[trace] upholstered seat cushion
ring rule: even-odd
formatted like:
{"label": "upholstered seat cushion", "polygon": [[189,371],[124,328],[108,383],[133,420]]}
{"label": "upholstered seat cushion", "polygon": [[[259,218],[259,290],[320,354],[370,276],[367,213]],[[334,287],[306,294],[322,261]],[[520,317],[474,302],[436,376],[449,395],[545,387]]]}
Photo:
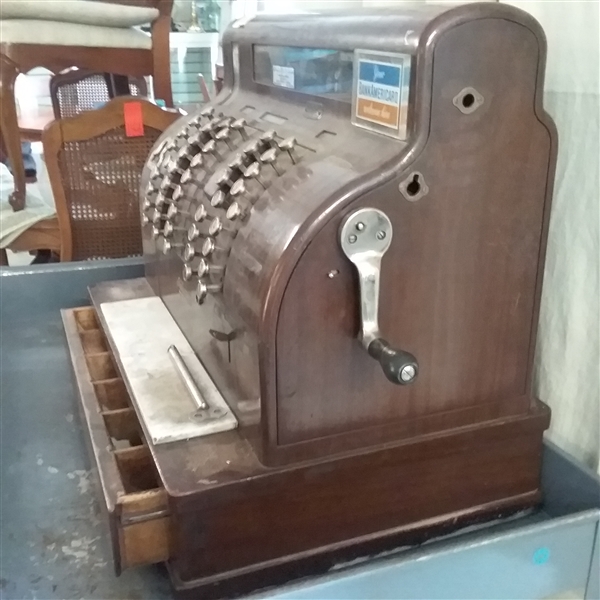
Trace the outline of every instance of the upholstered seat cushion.
{"label": "upholstered seat cushion", "polygon": [[40,20],[10,19],[6,20],[2,19],[0,23],[0,41],[4,43],[73,46],[151,49],[152,43],[151,36],[134,28],[103,27],[90,25]]}
{"label": "upholstered seat cushion", "polygon": [[102,27],[116,27],[127,28],[151,23],[158,18],[159,14],[158,8],[132,6],[87,0],[0,0],[0,19],[23,19],[42,20],[92,25]]}

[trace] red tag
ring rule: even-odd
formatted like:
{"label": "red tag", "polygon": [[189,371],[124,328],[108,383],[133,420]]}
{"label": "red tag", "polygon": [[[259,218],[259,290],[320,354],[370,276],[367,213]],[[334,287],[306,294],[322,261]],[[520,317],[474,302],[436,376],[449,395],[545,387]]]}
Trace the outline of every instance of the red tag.
{"label": "red tag", "polygon": [[140,102],[128,102],[124,104],[124,112],[125,132],[127,137],[137,137],[144,136],[144,130],[142,110],[142,106]]}

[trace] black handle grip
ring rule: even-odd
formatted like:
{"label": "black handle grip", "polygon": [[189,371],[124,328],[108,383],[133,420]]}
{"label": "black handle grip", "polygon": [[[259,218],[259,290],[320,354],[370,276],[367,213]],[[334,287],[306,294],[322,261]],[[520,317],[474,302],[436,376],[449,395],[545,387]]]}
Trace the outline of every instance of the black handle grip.
{"label": "black handle grip", "polygon": [[401,350],[393,349],[386,340],[379,338],[372,341],[368,348],[369,355],[379,361],[385,375],[391,382],[401,385],[407,385],[413,382],[416,378],[418,374],[418,364],[416,358],[411,353]]}

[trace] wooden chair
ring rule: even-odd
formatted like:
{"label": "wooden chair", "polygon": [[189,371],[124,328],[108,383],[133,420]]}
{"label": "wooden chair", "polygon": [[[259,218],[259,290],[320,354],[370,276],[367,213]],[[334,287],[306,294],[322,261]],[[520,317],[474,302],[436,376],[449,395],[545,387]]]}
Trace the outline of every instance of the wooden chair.
{"label": "wooden chair", "polygon": [[[3,2],[0,15],[0,129],[14,175],[15,187],[10,202],[14,210],[21,210],[25,204],[25,174],[23,165],[14,90],[16,76],[38,66],[44,67],[55,73],[74,66],[95,71],[137,76],[153,76],[154,97],[163,99],[168,106],[172,106],[169,40],[172,0],[20,0],[16,2]],[[134,27],[151,22],[151,36]]]}
{"label": "wooden chair", "polygon": [[[139,198],[139,187],[142,170],[151,149],[159,135],[181,115],[177,111],[161,109],[147,100],[131,97],[117,97],[98,110],[83,112],[76,116],[51,123],[45,130],[42,137],[45,159],[55,201],[61,240],[61,261],[113,258],[140,255],[142,250]],[[139,137],[127,137],[125,129],[124,104],[134,102],[141,104],[144,135]]]}
{"label": "wooden chair", "polygon": [[[135,77],[117,76],[106,73],[98,73],[82,69],[73,68],[51,76],[50,82],[50,95],[55,119],[61,119],[74,116],[86,110],[93,110],[117,96],[125,95],[147,97],[147,87],[145,79],[141,77]],[[124,78],[124,91],[117,90],[114,82],[117,77]]]}

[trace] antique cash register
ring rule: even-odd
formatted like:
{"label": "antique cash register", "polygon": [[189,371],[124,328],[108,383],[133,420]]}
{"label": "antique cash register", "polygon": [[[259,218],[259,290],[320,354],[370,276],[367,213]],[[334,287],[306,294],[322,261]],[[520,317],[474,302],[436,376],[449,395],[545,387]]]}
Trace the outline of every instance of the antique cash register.
{"label": "antique cash register", "polygon": [[225,87],[214,102],[175,123],[157,142],[143,171],[140,201],[147,277],[92,287],[92,307],[65,312],[64,318],[92,452],[108,514],[117,569],[165,560],[175,589],[194,598],[236,595],[311,574],[539,504],[542,436],[549,423],[549,409],[531,394],[532,371],[557,144],[555,128],[542,106],[546,45],[541,26],[520,10],[494,2],[455,7],[403,3],[395,9],[347,13],[264,16],[231,25],[224,37]]}

